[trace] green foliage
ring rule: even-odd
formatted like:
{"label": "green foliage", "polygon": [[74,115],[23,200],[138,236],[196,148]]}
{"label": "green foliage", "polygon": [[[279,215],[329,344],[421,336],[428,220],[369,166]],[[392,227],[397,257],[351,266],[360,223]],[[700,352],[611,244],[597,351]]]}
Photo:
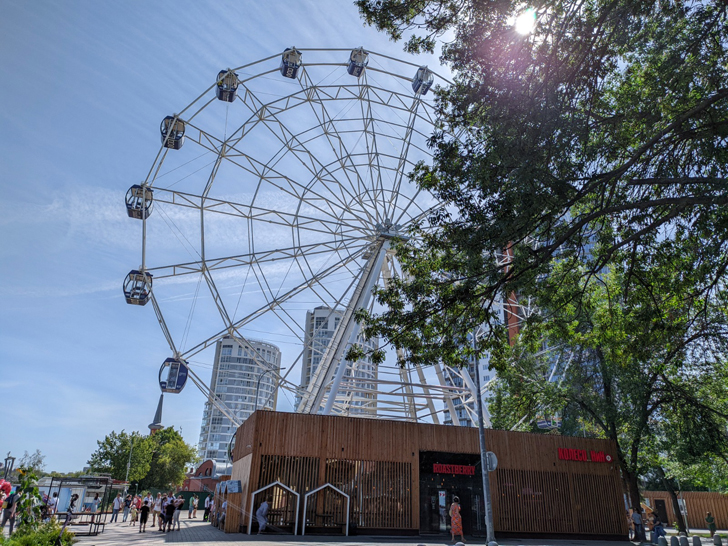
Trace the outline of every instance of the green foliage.
{"label": "green foliage", "polygon": [[195,448],[185,443],[180,433],[172,428],[165,428],[150,436],[148,440],[153,447],[149,470],[146,476],[139,481],[140,491],[155,488],[164,489],[182,484],[185,478],[185,468],[199,459]]}
{"label": "green foliage", "polygon": [[21,466],[18,470],[19,484],[19,489],[22,493],[16,511],[17,525],[19,531],[26,530],[36,530],[41,520],[41,507],[42,497],[37,486],[37,477],[31,468]]}
{"label": "green foliage", "polygon": [[[35,528],[25,527],[18,528],[10,538],[1,538],[0,546],[56,546],[61,531],[61,527],[57,522],[53,521],[52,522],[44,523]],[[69,546],[77,542],[73,534],[68,531],[64,531],[61,542],[62,546]]]}
{"label": "green foliage", "polygon": [[122,430],[119,434],[113,431],[102,440],[97,442],[98,448],[91,456],[88,462],[93,472],[110,474],[113,479],[124,480],[127,476],[127,465],[130,461],[128,477],[128,481],[138,481],[145,477],[149,471],[154,446],[149,437],[143,436],[138,432],[133,432],[129,434]]}
{"label": "green foliage", "polygon": [[543,408],[565,414],[565,428],[576,425],[579,434],[611,439],[616,442],[622,473],[629,485],[634,505],[640,501],[636,478],[666,458],[675,466],[699,464],[712,455],[724,458],[728,455],[728,364],[724,358],[728,347],[728,319],[725,313],[725,292],[716,289],[708,298],[696,298],[691,289],[712,281],[699,268],[686,272],[682,259],[657,267],[646,264],[613,268],[597,276],[585,277],[577,264],[565,260],[555,265],[555,274],[541,281],[536,302],[542,311],[527,318],[521,333],[512,345],[502,329],[500,343],[492,346],[492,363],[498,371],[500,381],[492,411],[494,423],[510,428],[523,417],[528,424]]}
{"label": "green foliage", "polygon": [[181,485],[185,477],[185,468],[198,460],[195,448],[185,443],[180,433],[172,428],[165,428],[152,435],[144,436],[137,432],[129,434],[123,431],[117,434],[113,432],[97,443],[98,447],[88,460],[93,472],[109,473],[115,479],[124,480],[127,472],[127,463],[131,460],[128,477],[129,482],[138,483],[139,490],[156,489],[166,489],[172,486]]}
{"label": "green foliage", "polygon": [[[461,342],[478,325],[496,318],[497,301],[510,293],[531,294],[544,276],[567,275],[571,269],[554,266],[563,261],[584,265],[578,272],[585,280],[611,264],[635,264],[635,255],[651,263],[674,263],[690,248],[686,269],[699,268],[719,283],[728,267],[728,70],[726,11],[722,2],[542,1],[534,5],[539,18],[533,34],[524,37],[513,30],[513,18],[525,8],[523,2],[460,0],[359,0],[358,5],[365,20],[397,39],[412,31],[414,44],[448,35],[442,57],[455,72],[455,85],[439,92],[440,130],[431,138],[435,164],[418,166],[413,180],[441,201],[442,208],[430,214],[409,240],[395,246],[408,278],[397,278],[376,297],[389,310],[378,316],[364,316],[367,335],[384,337],[403,350],[405,361],[422,365],[440,360],[459,367],[471,355]],[[638,279],[628,274],[623,281],[631,287]],[[716,284],[703,283],[699,289],[711,291]]]}

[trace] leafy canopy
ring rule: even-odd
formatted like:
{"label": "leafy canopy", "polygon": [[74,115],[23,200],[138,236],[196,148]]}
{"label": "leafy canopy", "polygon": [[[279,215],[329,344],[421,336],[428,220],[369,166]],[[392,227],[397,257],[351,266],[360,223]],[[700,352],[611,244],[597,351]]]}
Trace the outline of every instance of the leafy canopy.
{"label": "leafy canopy", "polygon": [[[728,258],[728,146],[728,94],[726,5],[720,1],[547,0],[530,3],[538,16],[534,32],[524,36],[514,31],[513,20],[527,6],[519,0],[358,0],[363,18],[396,39],[412,33],[407,48],[433,49],[436,40],[447,37],[441,58],[455,71],[455,85],[439,91],[440,130],[432,137],[434,164],[418,166],[412,180],[442,201],[412,238],[395,246],[408,278],[398,278],[376,296],[389,310],[376,317],[360,312],[359,318],[368,322],[365,334],[383,336],[404,350],[404,361],[423,364],[440,360],[460,366],[470,351],[460,340],[479,325],[503,316],[495,303],[511,293],[535,293],[543,277],[569,273],[554,266],[564,259],[585,265],[578,272],[586,279],[614,264],[636,267],[638,258],[653,263],[678,259],[689,249],[690,261],[684,267],[708,272],[713,282],[700,285],[704,295],[724,281]],[[636,278],[627,271],[624,280],[630,286]]]}

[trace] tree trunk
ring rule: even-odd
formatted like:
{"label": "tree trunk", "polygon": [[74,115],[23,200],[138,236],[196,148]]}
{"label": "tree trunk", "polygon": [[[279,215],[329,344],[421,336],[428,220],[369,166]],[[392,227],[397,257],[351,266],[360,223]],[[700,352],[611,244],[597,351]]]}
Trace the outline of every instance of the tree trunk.
{"label": "tree trunk", "polygon": [[670,480],[668,480],[662,467],[659,466],[655,468],[657,474],[660,478],[666,491],[669,493],[672,501],[673,513],[677,526],[679,532],[687,532],[686,529],[685,522],[681,513],[676,492],[673,485]]}
{"label": "tree trunk", "polygon": [[633,473],[629,471],[624,463],[622,463],[622,473],[624,482],[627,488],[630,506],[632,509],[641,510],[641,498],[639,489],[637,473]]}

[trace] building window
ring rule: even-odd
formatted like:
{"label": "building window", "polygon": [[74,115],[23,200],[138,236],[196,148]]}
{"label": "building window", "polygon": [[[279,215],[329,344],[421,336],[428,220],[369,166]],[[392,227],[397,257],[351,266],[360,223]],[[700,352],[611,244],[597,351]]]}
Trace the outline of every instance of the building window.
{"label": "building window", "polygon": [[222,348],[221,355],[224,356],[228,356],[232,355],[232,345],[223,345]]}

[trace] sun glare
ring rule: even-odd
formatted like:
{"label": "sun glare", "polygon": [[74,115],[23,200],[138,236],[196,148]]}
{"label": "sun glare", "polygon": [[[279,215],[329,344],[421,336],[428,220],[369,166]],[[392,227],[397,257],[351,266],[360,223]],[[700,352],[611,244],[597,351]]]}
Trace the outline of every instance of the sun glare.
{"label": "sun glare", "polygon": [[529,8],[516,17],[514,25],[517,33],[524,35],[530,34],[534,30],[536,23],[536,13],[534,9]]}

